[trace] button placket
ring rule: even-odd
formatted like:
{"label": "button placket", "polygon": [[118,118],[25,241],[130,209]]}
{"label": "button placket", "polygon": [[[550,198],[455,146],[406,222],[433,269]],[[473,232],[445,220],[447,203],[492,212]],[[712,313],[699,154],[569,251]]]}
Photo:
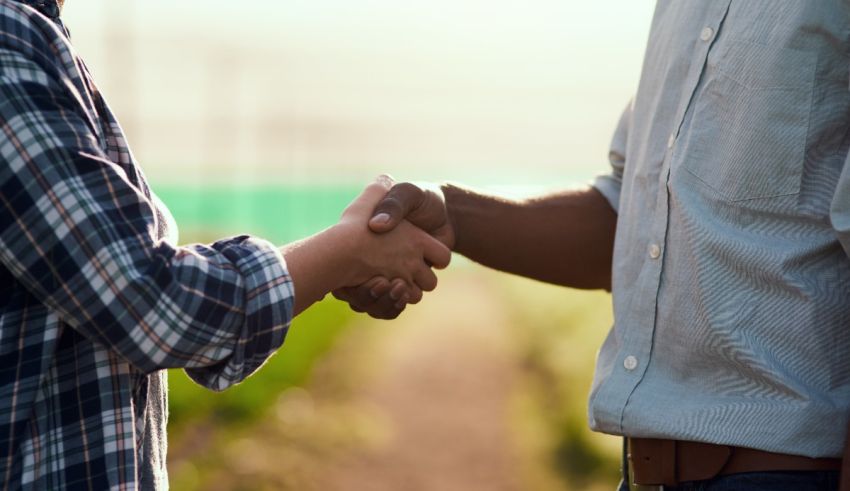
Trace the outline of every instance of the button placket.
{"label": "button placket", "polygon": [[[634,301],[636,309],[643,313],[639,323],[626,330],[621,347],[620,362],[623,367],[620,372],[627,387],[612,384],[611,389],[618,392],[600,392],[599,397],[606,396],[619,403],[619,428],[621,432],[627,419],[626,414],[630,399],[641,383],[652,360],[652,345],[656,329],[658,297],[662,283],[664,246],[666,244],[669,220],[669,178],[681,126],[701,76],[709,52],[727,15],[731,0],[721,1],[712,6],[713,14],[710,26],[695,24],[697,45],[693,55],[694,60],[684,81],[681,97],[666,144],[667,150],[661,158],[661,167],[658,177],[658,188],[655,195],[654,219],[649,223],[646,237],[650,246],[654,244],[658,247],[657,257],[645,262],[638,278],[641,292]],[[645,253],[652,257],[655,251],[645,249]]]}

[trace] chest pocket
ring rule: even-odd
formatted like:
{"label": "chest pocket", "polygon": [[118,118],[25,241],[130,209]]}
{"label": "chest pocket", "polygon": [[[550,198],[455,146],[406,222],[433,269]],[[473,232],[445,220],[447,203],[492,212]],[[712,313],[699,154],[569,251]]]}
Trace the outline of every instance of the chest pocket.
{"label": "chest pocket", "polygon": [[680,150],[681,165],[726,201],[762,199],[799,193],[809,123],[816,55],[809,52],[788,48],[742,43],[734,43],[712,50],[699,88],[695,96],[691,123]]}

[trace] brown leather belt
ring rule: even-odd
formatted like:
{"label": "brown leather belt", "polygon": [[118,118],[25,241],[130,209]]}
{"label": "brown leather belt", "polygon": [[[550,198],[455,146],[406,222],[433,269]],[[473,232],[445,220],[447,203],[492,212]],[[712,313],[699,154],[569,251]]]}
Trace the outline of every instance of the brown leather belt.
{"label": "brown leather belt", "polygon": [[627,438],[630,478],[635,484],[649,486],[675,486],[682,482],[704,480],[723,475],[751,472],[780,471],[837,471],[841,469],[841,459],[813,458],[775,453],[740,447],[695,442],[657,439]]}

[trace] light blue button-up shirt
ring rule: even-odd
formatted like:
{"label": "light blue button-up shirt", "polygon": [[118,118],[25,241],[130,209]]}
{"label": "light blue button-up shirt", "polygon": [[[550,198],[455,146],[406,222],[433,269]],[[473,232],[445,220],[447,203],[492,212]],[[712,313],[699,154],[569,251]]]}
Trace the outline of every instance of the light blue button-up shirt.
{"label": "light blue button-up shirt", "polygon": [[850,133],[850,3],[839,0],[668,0],[658,1],[637,94],[624,113],[614,137],[611,152],[612,172],[594,182],[619,213],[613,265],[614,325],[599,354],[589,408],[591,427],[608,433],[722,443],[813,457],[841,456],[850,407],[850,166],[847,161]]}

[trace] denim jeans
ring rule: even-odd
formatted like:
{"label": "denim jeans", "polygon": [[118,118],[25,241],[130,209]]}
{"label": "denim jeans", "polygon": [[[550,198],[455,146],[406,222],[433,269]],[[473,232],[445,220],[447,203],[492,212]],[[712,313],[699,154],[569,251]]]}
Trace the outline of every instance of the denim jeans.
{"label": "denim jeans", "polygon": [[[663,491],[837,491],[839,476],[838,471],[811,471],[809,472],[765,472],[745,473],[721,476],[710,480],[686,482],[674,487],[664,487]],[[617,491],[628,491],[628,485],[622,481]]]}

